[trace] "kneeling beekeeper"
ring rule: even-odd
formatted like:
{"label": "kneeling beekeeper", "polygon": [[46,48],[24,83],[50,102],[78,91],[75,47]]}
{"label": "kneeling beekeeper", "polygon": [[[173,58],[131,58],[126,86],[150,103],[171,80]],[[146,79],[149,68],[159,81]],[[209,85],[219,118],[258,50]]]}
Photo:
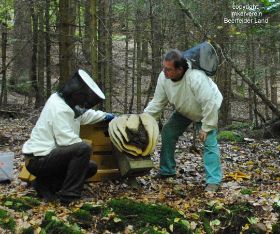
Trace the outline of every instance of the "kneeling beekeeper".
{"label": "kneeling beekeeper", "polygon": [[95,174],[97,170],[97,166],[90,158],[92,151],[91,146],[81,140],[79,136],[80,129],[80,125],[91,124],[103,121],[109,121],[113,119],[114,115],[100,111],[90,109],[100,102],[105,98],[104,94],[90,76],[84,71],[80,69],[71,77],[59,91],[51,95],[47,101],[33,130],[29,140],[25,142],[22,150],[26,159],[26,167],[28,171],[37,177],[33,185],[39,196],[47,200],[51,200],[58,198],[62,203],[67,203],[80,198],[85,180]]}

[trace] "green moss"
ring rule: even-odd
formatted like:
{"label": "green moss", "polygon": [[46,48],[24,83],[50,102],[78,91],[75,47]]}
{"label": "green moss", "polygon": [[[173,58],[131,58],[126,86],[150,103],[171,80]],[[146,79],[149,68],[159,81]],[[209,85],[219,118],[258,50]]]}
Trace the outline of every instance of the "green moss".
{"label": "green moss", "polygon": [[40,203],[37,199],[29,197],[22,197],[18,198],[14,197],[7,197],[3,199],[2,204],[7,207],[16,211],[25,211],[30,209],[34,207],[34,206],[38,206]]}
{"label": "green moss", "polygon": [[276,222],[278,223],[272,225],[272,234],[280,234],[280,222]]}
{"label": "green moss", "polygon": [[52,217],[57,215],[55,213],[53,210],[48,210],[45,214],[44,219],[47,221],[51,221]]}
{"label": "green moss", "polygon": [[69,215],[68,219],[70,223],[76,223],[80,226],[84,228],[89,228],[92,224],[92,216],[89,211],[83,210],[84,209],[80,209],[74,212]]}
{"label": "green moss", "polygon": [[128,199],[113,199],[107,204],[117,216],[119,222],[116,223],[117,226],[125,226],[129,224],[134,226],[135,230],[139,230],[139,229],[144,227],[148,225],[168,229],[173,223],[174,233],[191,233],[190,229],[182,222],[174,223],[174,219],[177,218],[183,219],[183,216],[177,211],[170,208],[166,206],[160,205],[139,203]]}
{"label": "green moss", "polygon": [[90,214],[94,215],[97,214],[101,213],[102,209],[102,206],[100,205],[93,205],[89,203],[85,203],[85,205],[84,203],[80,209],[83,210],[90,212]]}
{"label": "green moss", "polygon": [[56,217],[56,215],[54,211],[52,210],[48,210],[45,214],[43,221],[42,219],[41,227],[43,227],[43,228],[47,226],[49,222],[50,222],[52,221],[52,217]]}
{"label": "green moss", "polygon": [[208,233],[212,233],[213,231],[211,225],[210,226],[211,221],[216,220],[216,219],[220,221],[223,228],[223,233],[239,233],[244,225],[249,222],[248,221],[248,217],[249,218],[253,216],[253,207],[251,204],[247,203],[239,203],[235,204],[231,204],[226,206],[222,206],[219,204],[215,204],[207,208],[201,212],[200,211],[200,216],[203,223],[205,232]]}
{"label": "green moss", "polygon": [[16,224],[14,220],[9,214],[7,211],[0,209],[0,226],[5,229],[10,230],[12,232],[16,231],[15,230],[15,228]]}
{"label": "green moss", "polygon": [[237,142],[243,142],[244,139],[241,133],[239,133],[231,131],[222,131],[220,132],[219,132],[218,136],[218,140],[228,141]]}
{"label": "green moss", "polygon": [[141,233],[142,234],[142,233],[153,234],[162,234],[162,231],[156,227],[142,227],[144,228],[140,228],[137,233]]}
{"label": "green moss", "polygon": [[80,229],[77,225],[70,225],[63,222],[56,217],[53,217],[52,219],[43,230],[47,233],[53,233],[70,234],[82,234],[82,233]]}
{"label": "green moss", "polygon": [[76,211],[71,214],[75,219],[80,220],[85,220],[90,221],[92,216],[91,215],[88,211],[81,209],[80,209]]}
{"label": "green moss", "polygon": [[245,189],[241,189],[240,193],[244,195],[251,195],[252,194],[252,190],[247,188],[243,188]]}
{"label": "green moss", "polygon": [[274,212],[278,213],[280,216],[280,201],[273,203],[273,208]]}
{"label": "green moss", "polygon": [[42,229],[42,233],[51,233],[70,234],[80,234],[82,233],[80,229],[76,224],[72,225],[65,223],[57,218],[54,212],[55,211],[47,211],[41,224]]}
{"label": "green moss", "polygon": [[30,227],[22,229],[21,232],[21,234],[34,234],[35,232],[35,231],[34,227],[30,226]]}
{"label": "green moss", "polygon": [[21,196],[22,201],[26,202],[25,203],[30,205],[31,206],[39,206],[40,204],[40,203],[39,199],[32,197],[27,196],[23,196],[22,198]]}
{"label": "green moss", "polygon": [[229,208],[230,212],[227,217],[226,226],[229,226],[224,230],[227,231],[228,233],[230,232],[234,232],[235,230],[237,234],[238,233],[241,231],[242,226],[244,226],[247,222],[248,224],[248,218],[253,216],[253,207],[251,204],[247,203],[240,203],[236,204],[228,205],[227,208],[228,210]]}

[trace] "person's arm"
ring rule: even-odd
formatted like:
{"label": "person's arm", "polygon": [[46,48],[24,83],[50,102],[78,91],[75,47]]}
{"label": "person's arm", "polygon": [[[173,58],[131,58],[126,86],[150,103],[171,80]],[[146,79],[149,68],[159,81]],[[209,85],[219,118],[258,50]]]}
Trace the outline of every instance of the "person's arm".
{"label": "person's arm", "polygon": [[155,91],[153,99],[149,102],[148,106],[144,109],[144,111],[152,116],[156,119],[160,119],[160,115],[164,108],[167,104],[168,103],[168,99],[165,91],[163,85],[162,79],[164,79],[163,74],[164,73],[161,73],[158,79],[157,85]]}
{"label": "person's arm", "polygon": [[53,129],[54,137],[57,145],[60,146],[66,146],[74,144],[82,141],[78,134],[75,133],[73,123],[74,116],[74,112],[72,113],[68,111],[63,111],[59,112],[54,116],[52,125]]}
{"label": "person's arm", "polygon": [[[202,125],[201,130],[206,133],[216,128],[217,128],[218,122],[218,114],[220,106],[220,104],[222,100],[222,97],[217,88],[207,76],[201,71],[194,71],[191,78],[191,87],[193,91],[195,97],[197,101],[201,106],[202,110],[202,121],[201,119]],[[220,100],[216,100],[219,98]]]}
{"label": "person's arm", "polygon": [[87,111],[81,116],[81,125],[92,124],[93,124],[106,120],[106,115],[107,117],[108,113],[98,110],[95,110],[91,109]]}

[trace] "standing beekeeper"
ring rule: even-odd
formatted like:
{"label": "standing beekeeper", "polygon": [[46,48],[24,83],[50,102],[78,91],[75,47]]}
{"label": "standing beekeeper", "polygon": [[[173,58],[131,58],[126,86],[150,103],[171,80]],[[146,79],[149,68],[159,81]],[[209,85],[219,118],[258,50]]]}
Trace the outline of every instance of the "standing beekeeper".
{"label": "standing beekeeper", "polygon": [[29,172],[37,177],[33,185],[39,196],[48,200],[52,200],[57,198],[63,203],[68,203],[80,198],[85,179],[94,175],[97,170],[97,166],[90,158],[92,151],[91,146],[86,143],[79,137],[80,125],[91,124],[103,121],[109,121],[114,118],[114,115],[100,111],[90,109],[100,102],[105,99],[104,94],[90,76],[84,71],[80,69],[71,77],[59,91],[51,95],[47,101],[31,134],[30,139],[25,142],[22,149],[25,156],[26,167]]}
{"label": "standing beekeeper", "polygon": [[212,192],[217,192],[222,179],[222,175],[220,159],[220,153],[217,142],[217,132],[218,114],[223,98],[217,86],[202,70],[192,69],[190,63],[186,61],[181,52],[177,50],[171,50],[164,56],[163,66],[163,70],[159,75],[153,99],[143,111],[148,113],[157,119],[159,118],[161,113],[168,102],[174,106],[175,110],[168,122],[164,125],[161,133],[162,141],[162,146],[160,156],[160,170],[156,177],[162,179],[176,176],[176,163],[174,158],[175,148],[178,139],[192,122],[197,122],[201,124],[199,134],[199,138],[204,144],[204,152],[203,157],[206,176],[206,186],[205,191]]}

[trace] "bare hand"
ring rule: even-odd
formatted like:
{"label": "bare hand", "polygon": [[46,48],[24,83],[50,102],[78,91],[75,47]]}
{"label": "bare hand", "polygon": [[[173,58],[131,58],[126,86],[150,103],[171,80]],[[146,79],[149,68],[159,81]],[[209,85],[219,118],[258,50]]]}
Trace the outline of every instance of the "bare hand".
{"label": "bare hand", "polygon": [[200,130],[199,135],[199,137],[200,141],[204,142],[206,140],[207,136],[207,132],[206,132],[202,130]]}

